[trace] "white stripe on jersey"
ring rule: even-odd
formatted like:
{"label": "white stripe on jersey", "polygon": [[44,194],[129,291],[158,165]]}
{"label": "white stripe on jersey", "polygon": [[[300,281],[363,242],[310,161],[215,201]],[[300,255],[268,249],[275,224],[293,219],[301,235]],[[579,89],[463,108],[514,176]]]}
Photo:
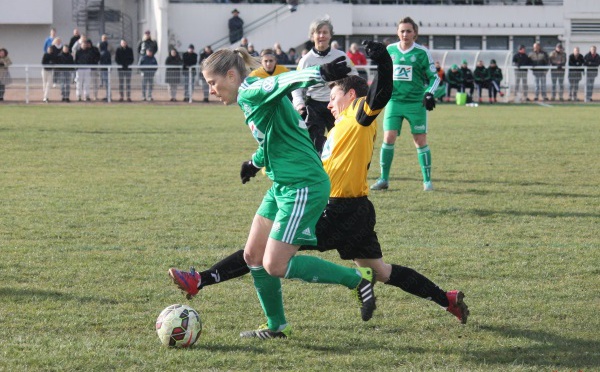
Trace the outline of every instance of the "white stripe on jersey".
{"label": "white stripe on jersey", "polygon": [[294,205],[290,219],[286,227],[282,240],[284,243],[293,244],[293,239],[298,229],[301,220],[304,214],[305,207],[308,199],[308,187],[303,187],[305,188],[298,189]]}

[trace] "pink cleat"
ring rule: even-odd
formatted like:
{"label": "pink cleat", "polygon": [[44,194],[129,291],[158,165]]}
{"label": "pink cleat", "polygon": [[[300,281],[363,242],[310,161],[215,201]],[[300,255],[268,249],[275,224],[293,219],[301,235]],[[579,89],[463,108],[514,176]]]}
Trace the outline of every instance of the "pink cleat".
{"label": "pink cleat", "polygon": [[461,291],[453,290],[446,293],[447,298],[449,302],[449,307],[448,305],[447,311],[455,315],[462,324],[467,324],[467,319],[470,313],[468,307],[463,300],[465,296]]}
{"label": "pink cleat", "polygon": [[200,284],[201,280],[200,274],[195,271],[194,267],[192,267],[189,272],[183,272],[175,268],[170,268],[168,272],[173,281],[182,291],[186,293],[186,298],[190,300],[199,292],[198,285]]}

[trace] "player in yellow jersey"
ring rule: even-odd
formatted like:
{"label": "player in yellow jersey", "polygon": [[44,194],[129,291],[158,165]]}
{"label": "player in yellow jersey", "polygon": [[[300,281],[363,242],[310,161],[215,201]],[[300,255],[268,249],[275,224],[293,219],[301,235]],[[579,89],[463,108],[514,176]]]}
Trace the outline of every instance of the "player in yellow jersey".
{"label": "player in yellow jersey", "polygon": [[261,67],[257,68],[248,75],[252,77],[266,78],[272,76],[278,75],[285,72],[290,70],[284,66],[277,64],[275,53],[272,49],[265,49],[260,52],[261,63]]}
{"label": "player in yellow jersey", "polygon": [[[353,260],[359,267],[371,267],[375,271],[377,281],[398,287],[409,293],[435,302],[457,317],[464,325],[470,312],[463,300],[463,293],[456,290],[445,292],[423,275],[410,268],[384,262],[381,247],[375,231],[376,215],[373,205],[368,198],[367,172],[371,161],[377,128],[376,118],[390,99],[392,88],[392,67],[391,58],[381,43],[367,42],[366,47],[367,54],[378,66],[377,77],[369,89],[365,80],[357,76],[352,76],[330,83],[331,93],[328,107],[336,120],[325,144],[322,156],[323,165],[332,182],[329,201],[316,226],[317,246],[302,246],[301,250],[313,250],[326,251],[336,249],[342,259]],[[199,289],[249,273],[241,250],[218,262],[207,271],[184,273],[196,285],[190,288],[177,284],[189,297],[197,294]]]}

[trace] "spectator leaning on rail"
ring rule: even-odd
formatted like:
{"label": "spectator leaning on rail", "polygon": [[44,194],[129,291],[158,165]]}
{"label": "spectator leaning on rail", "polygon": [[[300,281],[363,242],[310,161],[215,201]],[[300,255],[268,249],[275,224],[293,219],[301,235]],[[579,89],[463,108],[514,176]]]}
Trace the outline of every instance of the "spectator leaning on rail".
{"label": "spectator leaning on rail", "polygon": [[528,69],[532,64],[530,59],[526,52],[526,48],[525,45],[520,45],[517,53],[513,56],[512,63],[516,68],[515,71],[515,97],[517,97],[519,90],[520,83],[522,85],[523,93],[523,98],[525,101],[529,101],[528,94],[528,80],[527,82]]}
{"label": "spectator leaning on rail", "polygon": [[134,56],[132,48],[128,46],[127,41],[123,39],[120,43],[120,47],[116,49],[115,56],[115,62],[122,67],[118,68],[119,84],[119,101],[122,102],[124,101],[124,95],[125,93],[128,102],[131,102],[131,74],[132,72],[129,66],[131,66],[134,62]]}
{"label": "spectator leaning on rail", "polygon": [[564,52],[562,44],[558,43],[553,51],[549,54],[549,62],[554,68],[550,71],[552,88],[551,100],[554,101],[556,98],[557,88],[558,84],[558,99],[563,102],[564,98],[564,86],[565,66],[567,62],[567,57],[565,52]]}
{"label": "spectator leaning on rail", "polygon": [[595,45],[590,48],[590,52],[585,55],[584,60],[585,66],[587,67],[586,80],[586,101],[590,102],[592,100],[594,81],[598,74],[598,66],[600,66],[600,57],[597,53],[597,49]]}
{"label": "spectator leaning on rail", "polygon": [[569,80],[569,101],[578,101],[577,94],[578,94],[579,82],[581,81],[583,72],[583,66],[585,65],[584,56],[580,52],[580,47],[574,47],[573,53],[569,57],[568,63],[569,67],[569,72],[568,76]]}
{"label": "spectator leaning on rail", "polygon": [[532,71],[534,76],[535,82],[535,88],[534,101],[538,101],[540,94],[541,94],[543,100],[548,100],[546,88],[546,78],[548,70],[540,67],[548,66],[550,63],[548,55],[545,51],[542,50],[541,44],[537,42],[533,44],[533,51],[529,55],[533,69]]}
{"label": "spectator leaning on rail", "polygon": [[193,93],[195,84],[195,79],[198,61],[198,55],[195,51],[195,48],[193,44],[189,44],[187,51],[183,53],[182,57],[183,69],[182,74],[183,72],[184,95],[183,102],[189,102],[190,98],[193,97]]}
{"label": "spectator leaning on rail", "polygon": [[4,48],[0,48],[0,101],[4,101],[4,97],[6,86],[12,82],[8,68],[12,63],[12,62],[8,56],[8,51]]}

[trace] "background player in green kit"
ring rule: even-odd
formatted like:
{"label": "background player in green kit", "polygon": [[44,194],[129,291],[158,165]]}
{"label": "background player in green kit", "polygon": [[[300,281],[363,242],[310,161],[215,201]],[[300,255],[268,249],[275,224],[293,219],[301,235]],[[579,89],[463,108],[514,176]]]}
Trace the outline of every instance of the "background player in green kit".
{"label": "background player in green kit", "polygon": [[[423,177],[423,186],[425,191],[433,190],[431,179],[431,155],[427,140],[428,123],[426,110],[430,111],[435,108],[435,100],[433,94],[440,83],[432,57],[428,50],[415,42],[418,35],[418,26],[409,16],[400,20],[398,30],[399,42],[388,45],[387,49],[392,58],[394,69],[393,77],[394,87],[392,97],[385,109],[383,125],[384,135],[380,156],[381,175],[377,182],[371,186],[371,190],[383,190],[389,188],[389,175],[394,153],[394,145],[397,137],[400,133],[404,118],[408,121],[416,148]],[[426,79],[430,80],[429,85],[425,86]]]}
{"label": "background player in green kit", "polygon": [[[246,338],[287,338],[291,332],[284,313],[280,278],[298,279],[308,282],[341,284],[355,291],[360,302],[362,319],[366,321],[370,319],[376,306],[373,285],[375,278],[371,268],[348,268],[311,256],[294,256],[301,245],[317,245],[315,225],[327,203],[330,190],[330,182],[310,138],[305,124],[286,96],[292,90],[346,77],[350,69],[343,57],[326,64],[263,79],[247,76],[248,68],[256,68],[256,63],[244,48],[232,50],[225,49],[215,52],[202,63],[202,72],[212,94],[227,105],[237,102],[244,114],[246,123],[259,144],[258,148],[249,161],[243,163],[240,174],[244,184],[263,167],[273,184],[266,194],[254,218],[244,252],[244,259],[250,270],[267,322],[257,330],[242,332],[240,336]],[[186,273],[170,268],[169,273],[177,285],[186,290],[199,281],[194,272]]]}

